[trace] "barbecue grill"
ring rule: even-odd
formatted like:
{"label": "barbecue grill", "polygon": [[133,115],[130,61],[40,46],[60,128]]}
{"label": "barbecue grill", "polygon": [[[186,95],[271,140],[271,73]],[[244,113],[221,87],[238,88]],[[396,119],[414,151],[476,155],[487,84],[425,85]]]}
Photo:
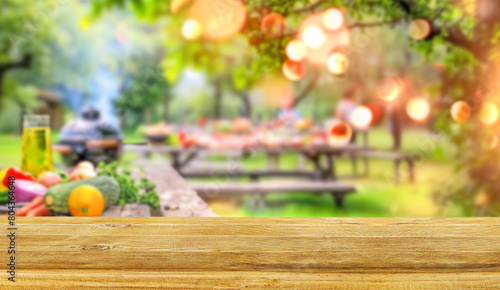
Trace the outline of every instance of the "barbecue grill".
{"label": "barbecue grill", "polygon": [[59,142],[53,145],[53,151],[60,153],[65,164],[69,166],[75,165],[79,162],[85,160],[92,162],[96,165],[101,161],[108,162],[116,160],[120,157],[122,149],[122,135],[119,128],[113,124],[100,118],[100,112],[92,108],[88,108],[83,111],[80,117],[66,124],[62,129]]}

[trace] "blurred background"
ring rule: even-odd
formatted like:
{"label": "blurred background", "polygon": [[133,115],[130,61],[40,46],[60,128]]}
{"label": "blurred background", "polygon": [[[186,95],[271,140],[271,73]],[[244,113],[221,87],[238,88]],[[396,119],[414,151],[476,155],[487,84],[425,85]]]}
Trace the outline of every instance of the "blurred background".
{"label": "blurred background", "polygon": [[[0,168],[21,167],[23,114],[50,115],[52,143],[62,141],[61,131],[66,124],[96,109],[102,121],[119,130],[125,144],[163,143],[167,146],[195,147],[204,145],[199,136],[211,136],[211,147],[238,147],[257,130],[271,124],[278,143],[289,139],[306,148],[316,137],[330,140],[314,130],[324,127],[329,135],[327,120],[343,121],[357,133],[355,143],[372,148],[383,154],[370,156],[369,175],[353,175],[350,156],[338,158],[334,165],[341,181],[356,186],[357,193],[346,196],[344,208],[336,207],[332,196],[303,193],[269,193],[264,198],[265,206],[255,207],[250,195],[234,198],[205,198],[212,210],[222,216],[275,216],[280,217],[347,216],[358,217],[497,216],[500,212],[500,174],[498,138],[500,3],[494,0],[430,1],[395,0],[365,1],[261,1],[256,0],[130,1],[5,0],[0,15]],[[395,184],[394,155],[415,158],[413,184],[403,161],[399,173],[400,181]],[[234,162],[250,170],[266,167],[266,156],[257,153]],[[302,162],[297,154],[283,153],[280,159],[280,169],[294,169]],[[204,161],[224,166],[233,160],[226,155],[216,154]],[[134,164],[138,156],[125,150],[120,157],[120,165]],[[62,168],[67,161],[61,152],[53,152],[54,164]],[[286,124],[289,116],[294,125]]]}

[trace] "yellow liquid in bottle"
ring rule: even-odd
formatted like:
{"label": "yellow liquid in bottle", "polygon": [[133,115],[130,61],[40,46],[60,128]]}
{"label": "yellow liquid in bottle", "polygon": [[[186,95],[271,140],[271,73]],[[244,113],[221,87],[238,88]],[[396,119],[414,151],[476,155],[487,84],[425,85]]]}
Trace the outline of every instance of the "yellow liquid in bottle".
{"label": "yellow liquid in bottle", "polygon": [[53,171],[51,143],[51,132],[49,127],[36,127],[34,128],[25,128],[23,131],[23,142],[22,161],[21,170],[25,172],[30,172],[35,178],[40,174],[47,171]]}

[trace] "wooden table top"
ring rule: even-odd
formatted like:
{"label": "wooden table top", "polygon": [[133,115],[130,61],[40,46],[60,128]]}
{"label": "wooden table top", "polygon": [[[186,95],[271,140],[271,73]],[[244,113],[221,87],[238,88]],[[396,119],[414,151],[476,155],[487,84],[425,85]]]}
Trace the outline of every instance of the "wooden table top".
{"label": "wooden table top", "polygon": [[[325,218],[321,219],[259,218],[80,218],[62,217],[30,218],[22,217],[17,219],[16,261],[19,267],[15,286],[42,289],[63,289],[110,287],[115,289],[160,287],[213,288],[247,288],[283,287],[317,289],[324,288],[345,288],[368,289],[372,288],[415,289],[445,288],[450,289],[467,288],[496,289],[500,288],[500,218]],[[5,278],[0,280],[0,288],[13,285]],[[2,251],[2,261],[8,261],[7,251]]]}

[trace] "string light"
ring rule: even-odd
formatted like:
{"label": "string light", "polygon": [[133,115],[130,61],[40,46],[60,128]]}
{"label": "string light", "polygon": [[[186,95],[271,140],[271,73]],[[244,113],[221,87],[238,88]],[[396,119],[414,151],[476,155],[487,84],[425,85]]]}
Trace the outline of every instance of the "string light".
{"label": "string light", "polygon": [[394,79],[390,78],[386,78],[383,82],[377,93],[378,97],[383,100],[387,102],[390,102],[395,100],[399,95],[402,89],[401,86],[403,85]]}
{"label": "string light", "polygon": [[281,38],[284,34],[285,29],[286,27],[286,23],[285,18],[281,15],[277,13],[273,13],[266,15],[263,19],[261,23],[261,29],[264,34],[269,37],[274,38]]}
{"label": "string light", "polygon": [[342,146],[347,145],[350,141],[352,137],[352,130],[350,126],[345,122],[336,122],[330,126],[328,134],[328,143],[332,146],[336,147],[337,146]]}
{"label": "string light", "polygon": [[431,108],[429,103],[426,99],[422,98],[412,98],[407,104],[406,109],[408,116],[412,119],[416,121],[423,121],[427,119],[430,113]]}
{"label": "string light", "polygon": [[340,10],[335,8],[332,8],[325,11],[322,18],[322,21],[325,28],[331,30],[337,30],[341,28],[343,26],[344,22],[344,16],[343,14]]}
{"label": "string light", "polygon": [[353,126],[354,127],[358,129],[365,129],[371,124],[373,117],[373,115],[370,109],[364,106],[360,106],[355,108],[351,114],[350,118],[350,122]]}
{"label": "string light", "polygon": [[185,38],[189,40],[196,40],[200,38],[203,30],[201,24],[197,21],[193,19],[188,19],[184,24],[182,28],[182,33]]}
{"label": "string light", "polygon": [[283,65],[282,69],[284,74],[289,80],[293,81],[297,81],[301,79],[305,76],[305,65],[301,62],[296,62],[289,60],[287,60]]}
{"label": "string light", "polygon": [[487,125],[491,125],[497,122],[499,113],[496,105],[490,102],[486,101],[482,105],[478,116],[480,121],[484,124]]}
{"label": "string light", "polygon": [[335,75],[341,75],[345,73],[349,67],[349,61],[345,54],[338,52],[333,52],[328,59],[327,66],[330,72]]}
{"label": "string light", "polygon": [[451,115],[453,119],[454,120],[459,123],[463,123],[467,121],[470,117],[471,113],[471,109],[469,105],[466,102],[462,101],[457,101],[452,105],[451,110]]}
{"label": "string light", "polygon": [[317,48],[324,44],[326,38],[324,33],[320,27],[316,26],[310,26],[303,31],[302,35],[302,39],[307,46],[313,48]]}
{"label": "string light", "polygon": [[307,48],[303,41],[297,40],[293,40],[288,43],[288,44],[286,48],[286,53],[289,59],[295,61],[302,61],[305,57],[307,53]]}
{"label": "string light", "polygon": [[412,38],[416,40],[422,40],[427,38],[430,36],[432,28],[431,23],[426,19],[420,18],[412,21],[409,27],[409,33]]}

